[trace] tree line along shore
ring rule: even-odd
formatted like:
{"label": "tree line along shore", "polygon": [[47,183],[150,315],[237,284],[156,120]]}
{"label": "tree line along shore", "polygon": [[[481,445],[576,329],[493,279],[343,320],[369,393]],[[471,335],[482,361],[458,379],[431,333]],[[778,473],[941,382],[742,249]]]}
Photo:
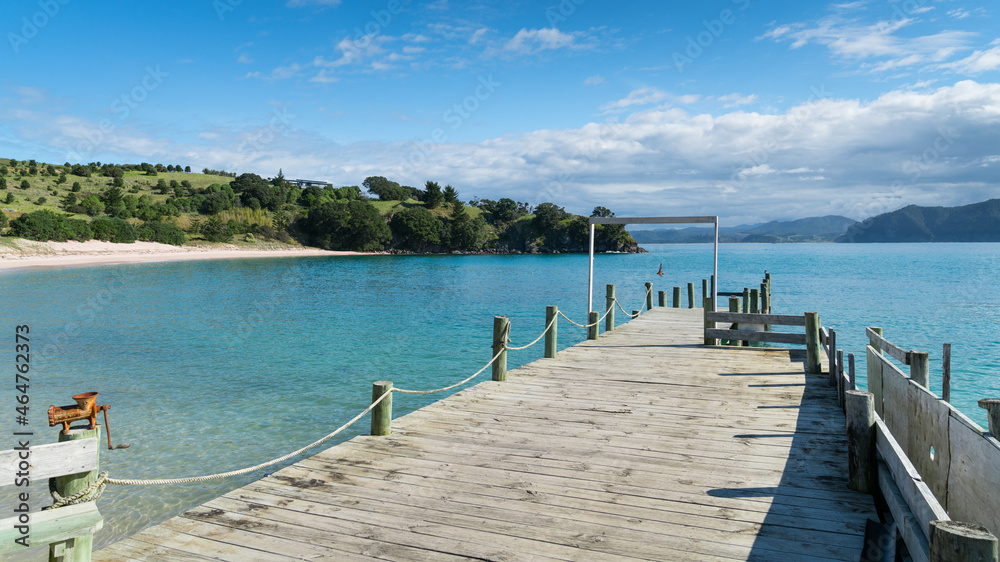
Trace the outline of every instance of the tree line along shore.
{"label": "tree line along shore", "polygon": [[[588,251],[589,218],[575,215],[548,201],[535,206],[507,198],[461,200],[456,188],[428,180],[422,189],[403,185],[378,175],[366,178],[360,186],[300,185],[287,180],[281,171],[271,180],[254,174],[205,169],[193,174],[189,166],[154,164],[45,164],[30,160],[0,159],[0,231],[6,236],[42,241],[97,240],[125,243],[141,240],[177,245],[220,242],[255,243],[265,241],[343,251],[421,253],[551,253]],[[637,243],[622,225],[598,225],[595,244],[597,251],[640,252]],[[613,211],[599,205],[590,216],[614,216]]]}

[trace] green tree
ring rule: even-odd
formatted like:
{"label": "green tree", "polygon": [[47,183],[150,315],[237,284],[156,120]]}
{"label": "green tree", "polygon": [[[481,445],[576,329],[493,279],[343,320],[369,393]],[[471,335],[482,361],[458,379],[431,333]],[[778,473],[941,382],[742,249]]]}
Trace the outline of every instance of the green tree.
{"label": "green tree", "polygon": [[47,202],[47,198],[45,197],[39,197],[37,200],[37,204],[39,205],[43,205]]}
{"label": "green tree", "polygon": [[80,205],[89,216],[97,216],[103,213],[105,209],[105,205],[97,195],[91,194],[84,199],[80,204]]}
{"label": "green tree", "polygon": [[596,206],[593,210],[591,217],[601,218],[605,218],[614,217],[615,213],[605,207],[601,206]]}
{"label": "green tree", "polygon": [[399,246],[408,249],[416,251],[433,251],[442,244],[442,239],[445,232],[442,224],[430,211],[423,207],[412,207],[401,211],[395,214],[390,221],[391,231],[399,241]]}
{"label": "green tree", "polygon": [[10,222],[11,234],[17,237],[40,241],[52,240],[57,241],[75,240],[84,241],[91,239],[92,231],[86,221],[75,219],[68,219],[49,210],[41,210],[24,214]]}
{"label": "green tree", "polygon": [[61,172],[58,176],[57,180],[56,181],[57,184],[62,184],[67,182],[68,180],[67,176],[65,172]]}
{"label": "green tree", "polygon": [[76,181],[72,184],[71,191],[74,192],[80,192],[82,189],[80,182]]}
{"label": "green tree", "polygon": [[20,188],[23,190],[26,190],[30,188],[30,184],[28,180],[27,179],[23,179],[20,184]]}
{"label": "green tree", "polygon": [[368,191],[383,201],[392,200],[400,200],[405,199],[408,194],[407,190],[401,187],[397,182],[391,181],[382,176],[372,176],[365,178],[362,184]]}
{"label": "green tree", "polygon": [[444,197],[441,188],[437,182],[427,181],[425,185],[424,195],[423,199],[428,209],[432,209],[438,207],[444,202]]}
{"label": "green tree", "polygon": [[211,216],[201,228],[201,233],[205,240],[212,242],[227,242],[231,240],[234,233],[229,230],[228,225],[217,216]]}
{"label": "green tree", "polygon": [[135,228],[132,224],[125,220],[120,218],[116,218],[98,217],[93,220],[90,225],[93,232],[93,238],[100,240],[118,243],[132,243],[136,241],[138,234]]}
{"label": "green tree", "polygon": [[5,165],[0,165],[0,177],[5,177],[8,173],[8,167]]}
{"label": "green tree", "polygon": [[280,207],[283,200],[279,200],[278,191],[263,178],[255,174],[249,173],[245,173],[235,178],[230,184],[234,192],[239,196],[244,206],[254,208],[254,201],[256,201],[256,208],[265,208],[271,210],[275,210]]}
{"label": "green tree", "polygon": [[556,228],[563,219],[567,218],[568,215],[562,207],[559,207],[552,203],[547,202],[541,204],[536,207],[534,212],[535,216],[532,220],[532,225],[540,234]]}
{"label": "green tree", "polygon": [[456,189],[450,185],[446,185],[443,191],[443,195],[445,203],[452,204],[458,202],[458,193]]}
{"label": "green tree", "polygon": [[456,200],[453,204],[452,213],[448,224],[449,234],[449,248],[453,250],[479,250],[485,246],[487,237],[487,225],[485,219],[480,215],[473,219],[469,215],[461,201]]}
{"label": "green tree", "polygon": [[173,245],[182,246],[186,241],[186,236],[182,229],[173,224],[156,221],[147,221],[137,229],[138,238],[139,240],[156,242]]}
{"label": "green tree", "polygon": [[7,204],[11,204],[15,202],[15,197],[12,193],[8,192],[6,197],[4,201]]}
{"label": "green tree", "polygon": [[0,177],[0,190],[6,190],[7,188],[7,182],[6,178]]}
{"label": "green tree", "polygon": [[320,204],[310,209],[308,216],[297,222],[296,227],[307,239],[310,244],[325,249],[338,250],[374,251],[383,249],[392,237],[389,227],[371,202],[361,200],[333,201]]}
{"label": "green tree", "polygon": [[191,171],[191,167],[189,166],[185,166],[184,170],[186,173],[190,173]]}
{"label": "green tree", "polygon": [[52,176],[57,176],[56,171],[54,166],[50,164],[46,166],[46,171],[47,175]]}

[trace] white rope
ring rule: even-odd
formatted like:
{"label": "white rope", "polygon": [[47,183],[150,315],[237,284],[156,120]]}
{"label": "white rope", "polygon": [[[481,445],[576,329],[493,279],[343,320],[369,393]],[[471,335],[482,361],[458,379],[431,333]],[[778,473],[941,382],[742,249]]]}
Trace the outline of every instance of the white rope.
{"label": "white rope", "polygon": [[439,389],[419,391],[415,390],[408,390],[394,387],[391,391],[409,394],[431,394],[441,392],[455,388],[464,384],[470,381],[491,366],[506,349],[507,348],[502,348],[487,364],[478,371],[469,377],[458,383],[445,387]]}
{"label": "white rope", "polygon": [[114,485],[147,485],[176,484],[207,481],[245,474],[270,466],[291,458],[330,439],[352,425],[370,411],[383,400],[392,394],[386,392],[377,399],[368,407],[344,425],[320,439],[304,447],[276,459],[247,468],[223,473],[194,477],[167,479],[154,479],[150,480],[132,479],[121,479],[107,478],[106,483]]}
{"label": "white rope", "polygon": [[510,347],[505,344],[505,348],[512,351],[516,351],[523,350],[529,348],[537,343],[547,334],[549,330],[556,321],[558,316],[554,316],[553,318],[545,328],[539,337],[532,342],[524,346],[518,347]]}
{"label": "white rope", "polygon": [[561,310],[557,313],[572,324],[582,328],[589,328],[597,325],[604,320],[617,303],[617,298],[614,302],[598,320],[593,323],[584,325],[578,323],[567,317]]}

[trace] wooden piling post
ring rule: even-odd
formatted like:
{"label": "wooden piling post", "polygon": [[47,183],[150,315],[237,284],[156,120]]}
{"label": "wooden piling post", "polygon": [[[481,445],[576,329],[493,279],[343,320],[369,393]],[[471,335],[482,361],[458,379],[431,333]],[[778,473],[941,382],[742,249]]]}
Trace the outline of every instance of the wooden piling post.
{"label": "wooden piling post", "polygon": [[937,520],[930,522],[929,549],[929,562],[977,561],[988,562],[998,562],[998,539],[994,536],[984,527],[977,525],[955,521],[947,521]]}
{"label": "wooden piling post", "polygon": [[680,308],[681,292],[681,287],[676,286],[673,287],[672,300],[672,308]]}
{"label": "wooden piling post", "polygon": [[[739,312],[740,306],[739,297],[733,296],[729,296],[729,312]],[[737,346],[741,345],[740,340],[729,340],[727,345],[733,346]],[[738,329],[738,324],[734,324],[729,328],[734,329]]]}
{"label": "wooden piling post", "polygon": [[878,488],[877,479],[877,469],[874,400],[874,396],[867,392],[852,390],[845,394],[845,409],[847,426],[848,450],[849,488],[855,491],[871,494]]}
{"label": "wooden piling post", "polygon": [[844,383],[843,350],[837,350],[836,359],[836,368],[838,403],[839,407],[843,410],[845,409],[845,391],[847,390]]}
{"label": "wooden piling post", "polygon": [[805,312],[806,357],[806,372],[812,374],[820,374],[821,370],[820,353],[821,353],[820,338],[820,318],[817,312]]}
{"label": "wooden piling post", "polygon": [[950,402],[951,365],[951,344],[948,343],[943,344],[942,365],[942,399],[946,402]]}
{"label": "wooden piling post", "polygon": [[706,279],[702,279],[702,300],[701,302],[703,303],[705,299],[710,297],[710,296],[708,292],[708,280]]}
{"label": "wooden piling post", "polygon": [[642,311],[633,309],[631,315],[631,316],[633,319],[638,317],[641,313],[641,312]]}
{"label": "wooden piling post", "polygon": [[606,287],[606,306],[605,331],[613,331],[615,327],[615,309],[614,311],[616,297],[615,296],[615,284],[608,284]]}
{"label": "wooden piling post", "polygon": [[[90,562],[93,546],[93,534],[87,534],[49,545],[49,560],[63,562]],[[81,492],[97,481],[99,467],[90,471],[56,477],[53,483],[54,488],[59,495],[64,498]],[[100,444],[100,425],[93,429],[85,428],[72,428],[66,433],[60,432],[58,436],[58,442],[70,441],[91,438],[96,438]],[[99,451],[94,453],[99,456]]]}
{"label": "wooden piling post", "polygon": [[929,354],[925,352],[910,351],[910,377],[915,383],[920,385],[929,390]]}
{"label": "wooden piling post", "polygon": [[652,287],[652,282],[645,282],[646,296],[646,309],[651,310],[653,306]]}
{"label": "wooden piling post", "polygon": [[1000,439],[1000,398],[987,398],[978,400],[978,406],[987,410],[988,424],[988,430],[995,438]]}
{"label": "wooden piling post", "polygon": [[666,292],[664,291],[658,291],[658,306],[661,307],[665,307],[666,305]]}
{"label": "wooden piling post", "polygon": [[769,302],[769,297],[766,285],[766,283],[761,283],[760,290],[760,312],[767,315],[770,311]]}
{"label": "wooden piling post", "polygon": [[598,339],[598,333],[599,329],[598,325],[600,316],[597,311],[593,311],[588,314],[588,329],[587,327],[588,335],[588,340],[594,340]]}
{"label": "wooden piling post", "polygon": [[[869,342],[872,347],[881,355],[882,353],[881,347],[877,343],[875,340],[870,339]],[[883,335],[883,329],[880,327],[869,327],[872,331],[881,336]]]}
{"label": "wooden piling post", "polygon": [[831,387],[836,385],[836,380],[835,376],[836,370],[836,330],[830,329],[827,343],[828,349],[828,383]]}
{"label": "wooden piling post", "polygon": [[689,282],[687,285],[688,305],[689,309],[695,308],[694,298],[694,284]]}
{"label": "wooden piling post", "polygon": [[760,313],[760,297],[758,289],[751,289],[750,292],[750,313]]}
{"label": "wooden piling post", "polygon": [[767,301],[767,313],[771,313],[772,296],[771,289],[771,274],[765,271],[765,277]]}
{"label": "wooden piling post", "polygon": [[373,383],[372,394],[372,401],[373,403],[384,394],[388,393],[390,394],[372,409],[371,416],[371,435],[376,436],[383,436],[391,434],[392,404],[392,397],[391,395],[393,383],[389,381],[377,381]]}
{"label": "wooden piling post", "polygon": [[849,376],[849,388],[846,390],[857,390],[856,382],[855,361],[855,357],[853,353],[848,354]]}
{"label": "wooden piling post", "polygon": [[706,333],[704,340],[704,345],[718,345],[718,340],[707,337],[707,329],[714,329],[714,322],[709,322],[708,317],[709,312],[714,312],[714,306],[711,297],[707,297],[703,299],[704,313],[704,326]]}
{"label": "wooden piling post", "polygon": [[492,380],[497,381],[505,381],[507,372],[507,352],[505,347],[509,330],[509,319],[505,316],[494,316],[493,344],[493,355],[497,357],[492,366]]}
{"label": "wooden piling post", "polygon": [[544,355],[545,358],[555,358],[557,351],[557,341],[558,307],[553,305],[546,306],[546,327],[551,324],[546,333],[544,347],[545,350]]}
{"label": "wooden piling post", "polygon": [[742,307],[742,313],[750,313],[750,293],[748,288],[743,288]]}

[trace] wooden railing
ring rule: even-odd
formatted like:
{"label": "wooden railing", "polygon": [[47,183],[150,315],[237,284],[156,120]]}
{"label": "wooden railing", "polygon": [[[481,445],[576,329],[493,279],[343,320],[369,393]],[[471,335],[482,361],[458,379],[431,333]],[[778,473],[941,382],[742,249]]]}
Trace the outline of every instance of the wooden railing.
{"label": "wooden railing", "polygon": [[50,444],[0,451],[0,485],[17,487],[18,496],[15,500],[14,516],[0,520],[0,554],[9,554],[39,545],[50,545],[49,560],[90,560],[92,535],[103,526],[103,519],[94,501],[39,511],[30,511],[37,499],[31,497],[27,489],[21,487],[29,482],[61,477],[86,475],[98,469],[98,437],[93,437]]}

